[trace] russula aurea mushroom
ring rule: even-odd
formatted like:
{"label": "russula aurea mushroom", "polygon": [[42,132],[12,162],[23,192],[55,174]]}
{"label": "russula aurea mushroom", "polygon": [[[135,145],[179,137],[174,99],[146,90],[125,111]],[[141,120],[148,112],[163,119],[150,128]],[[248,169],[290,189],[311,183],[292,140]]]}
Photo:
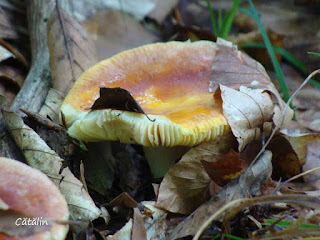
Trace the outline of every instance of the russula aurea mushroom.
{"label": "russula aurea mushroom", "polygon": [[[212,63],[217,47],[215,43],[207,41],[199,41],[197,42],[174,42],[150,44],[120,53],[110,58],[100,62],[82,74],[68,94],[61,107],[69,133],[72,137],[85,141],[95,141],[118,140],[124,143],[136,143],[148,147],[162,147],[161,151],[165,148],[177,146],[193,146],[212,139],[231,131],[223,115],[221,107],[215,104],[212,94],[208,91]],[[89,110],[99,96],[99,92],[101,87],[113,88],[120,87],[128,90],[150,119],[141,113],[111,109]],[[156,178],[161,175],[172,163],[166,158],[171,158],[156,152],[157,161],[161,161],[161,166],[156,166],[153,170],[153,164],[148,157],[151,170]],[[148,149],[146,155],[150,155],[150,149]]]}
{"label": "russula aurea mushroom", "polygon": [[64,224],[60,224],[48,221],[59,220],[66,221],[69,217],[69,213],[66,201],[52,181],[43,173],[26,165],[18,161],[6,158],[0,157],[0,200],[6,205],[8,209],[18,212],[28,217],[24,223],[22,218],[12,219],[16,222],[10,226],[17,224],[17,227],[28,224],[33,224],[46,226],[47,222],[50,228],[42,231],[36,232],[30,236],[25,236],[13,237],[0,232],[0,239],[7,239],[50,240],[64,240],[68,230],[68,225]]}

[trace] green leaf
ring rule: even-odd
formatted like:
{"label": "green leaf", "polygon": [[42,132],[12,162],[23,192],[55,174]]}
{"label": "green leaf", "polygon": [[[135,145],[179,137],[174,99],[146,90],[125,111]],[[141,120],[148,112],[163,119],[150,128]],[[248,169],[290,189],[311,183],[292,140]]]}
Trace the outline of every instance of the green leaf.
{"label": "green leaf", "polygon": [[218,36],[217,29],[217,27],[214,14],[211,4],[209,0],[206,0],[207,6],[209,11],[211,24],[212,26],[212,31],[215,36]]}

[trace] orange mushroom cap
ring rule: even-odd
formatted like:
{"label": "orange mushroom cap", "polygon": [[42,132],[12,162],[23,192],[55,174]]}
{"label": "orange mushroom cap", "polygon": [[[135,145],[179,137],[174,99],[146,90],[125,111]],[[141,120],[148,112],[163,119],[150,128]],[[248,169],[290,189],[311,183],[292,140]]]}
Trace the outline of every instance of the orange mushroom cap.
{"label": "orange mushroom cap", "polygon": [[[213,96],[209,91],[209,84],[212,63],[217,47],[215,43],[207,41],[197,42],[174,42],[150,44],[123,52],[101,62],[84,72],[76,82],[63,103],[61,108],[70,135],[80,140],[87,141],[119,140],[125,143],[137,143],[147,146],[192,146],[215,138],[230,130],[226,120],[223,115],[221,106],[215,103]],[[107,109],[99,110],[88,110],[99,97],[99,87],[120,87],[128,90],[144,111],[154,122],[148,120],[146,116],[140,113]]]}
{"label": "orange mushroom cap", "polygon": [[[69,214],[67,204],[64,198],[58,189],[54,184],[44,173],[30,167],[25,164],[15,160],[0,157],[0,198],[10,209],[21,213],[31,218],[47,219],[68,220]],[[64,240],[68,230],[68,226],[60,224],[53,223],[49,230],[38,232],[31,236],[25,237],[10,237],[3,233],[0,233],[0,239],[12,239],[45,240]]]}

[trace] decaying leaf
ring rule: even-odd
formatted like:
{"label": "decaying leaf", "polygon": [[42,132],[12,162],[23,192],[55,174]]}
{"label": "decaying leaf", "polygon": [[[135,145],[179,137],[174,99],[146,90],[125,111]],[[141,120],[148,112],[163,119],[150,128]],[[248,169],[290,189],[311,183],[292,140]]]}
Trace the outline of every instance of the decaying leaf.
{"label": "decaying leaf", "polygon": [[139,104],[133,97],[130,93],[130,92],[125,89],[118,87],[114,88],[102,87],[100,89],[100,95],[99,97],[89,109],[93,110],[108,109],[113,109],[134,112],[141,113],[145,115],[150,121],[154,122],[156,120],[151,120]]}
{"label": "decaying leaf", "polygon": [[[1,210],[0,208],[0,239],[4,239],[2,238],[7,239],[2,233],[6,234],[7,235],[13,237],[30,237],[38,232],[47,231],[52,227],[52,222],[46,219],[26,215],[17,211],[11,210],[12,209],[5,210]],[[34,220],[32,224],[22,223],[23,219],[27,219]],[[10,237],[8,238],[11,239]]]}
{"label": "decaying leaf", "polygon": [[64,97],[65,97],[63,93],[59,91],[52,88],[49,91],[44,103],[39,112],[42,116],[49,116],[52,120],[55,123],[59,123],[59,112],[62,101],[63,103]]}
{"label": "decaying leaf", "polygon": [[273,85],[262,65],[238,50],[237,47],[230,42],[220,39],[217,40],[218,49],[212,65],[212,75],[210,81],[209,91],[214,93],[215,99],[222,99],[223,112],[233,133],[238,138],[240,153],[248,143],[260,136],[261,129],[263,129],[265,136],[271,128],[272,122],[278,125],[282,125],[288,122],[292,118],[293,112],[291,109],[287,109],[284,119],[280,123],[280,114],[285,105],[278,92]]}
{"label": "decaying leaf", "polygon": [[[303,172],[310,170],[317,167],[320,167],[320,138],[319,136],[319,140],[315,141],[312,142],[307,145],[307,150],[306,161],[303,167]],[[318,170],[304,176],[304,181],[313,186],[316,190],[320,190],[320,170]]]}
{"label": "decaying leaf", "polygon": [[270,95],[262,89],[251,89],[244,86],[240,87],[239,91],[220,85],[221,94],[223,110],[224,115],[227,119],[228,123],[231,127],[233,134],[237,137],[239,144],[239,150],[241,153],[247,144],[256,139],[260,138],[260,132],[262,128],[266,136],[270,131],[273,112],[273,104]]}
{"label": "decaying leaf", "polygon": [[228,152],[232,147],[236,148],[237,144],[235,139],[232,134],[229,134],[212,141],[203,143],[187,152],[180,161],[171,167],[165,176],[160,186],[157,202],[157,206],[172,212],[184,214],[188,214],[195,210],[199,206],[209,199],[209,187],[211,179],[210,178],[201,162],[202,161],[212,162],[218,160]]}
{"label": "decaying leaf", "polygon": [[170,233],[168,239],[175,239],[190,235],[194,235],[198,230],[203,223],[214,213],[227,203],[233,200],[243,198],[247,196],[247,194],[254,195],[258,195],[260,192],[262,187],[270,177],[272,172],[272,163],[271,165],[272,153],[269,151],[265,151],[258,161],[237,178],[233,180],[229,183],[215,196],[201,206],[184,220],[175,227]]}
{"label": "decaying leaf", "polygon": [[[125,50],[131,49],[145,44],[156,42],[158,39],[157,37],[147,31],[138,20],[132,17],[132,16],[121,11],[117,11],[115,10],[111,11],[106,11],[98,12],[90,18],[82,23],[90,34],[90,37],[94,39],[94,43],[96,47],[98,55],[99,60],[103,60]],[[106,28],[106,21],[109,24]]]}
{"label": "decaying leaf", "polygon": [[147,240],[147,238],[146,229],[145,229],[143,216],[140,212],[140,211],[136,206],[134,209],[134,214],[132,230],[132,235],[131,239],[134,240]]}
{"label": "decaying leaf", "polygon": [[92,42],[88,39],[87,34],[81,25],[65,13],[63,9],[57,5],[56,5],[49,19],[47,32],[48,36],[48,43],[50,54],[50,67],[53,80],[53,87],[58,90],[67,93],[71,88],[74,82],[75,82],[82,72],[86,70],[97,62],[95,48]]}
{"label": "decaying leaf", "polygon": [[9,129],[10,133],[19,147],[22,151],[29,165],[44,172],[58,187],[63,195],[64,195],[68,204],[70,213],[71,219],[76,220],[83,221],[85,227],[87,222],[97,218],[100,214],[100,210],[95,205],[88,193],[84,189],[83,184],[76,178],[68,168],[64,168],[61,174],[59,173],[62,165],[62,159],[52,150],[48,146],[30,127],[28,127],[16,113],[8,112],[3,112],[4,117]]}
{"label": "decaying leaf", "polygon": [[203,165],[206,171],[210,177],[214,182],[220,186],[223,186],[231,180],[241,174],[242,168],[243,160],[240,159],[240,154],[231,149],[229,152],[215,162],[210,162],[202,160],[201,162]]}
{"label": "decaying leaf", "polygon": [[277,178],[282,178],[286,179],[294,176],[300,173],[301,173],[301,167],[302,165],[298,156],[294,149],[286,138],[280,135],[273,137],[273,138],[267,147],[267,149],[271,151],[273,153],[273,157],[272,161],[274,169],[273,171],[273,175]]}
{"label": "decaying leaf", "polygon": [[293,149],[298,157],[301,166],[306,162],[307,150],[307,145],[311,142],[318,140],[320,140],[320,134],[304,133],[306,134],[290,134],[283,132],[283,137],[287,139]]}
{"label": "decaying leaf", "polygon": [[124,206],[128,208],[137,208],[138,204],[128,193],[124,192],[115,198],[110,202],[106,205],[111,206]]}
{"label": "decaying leaf", "polygon": [[297,121],[303,126],[314,131],[319,132],[320,132],[320,90],[318,89],[302,89],[293,100],[293,105],[299,109],[295,112],[295,113]]}
{"label": "decaying leaf", "polygon": [[[147,239],[158,240],[166,239],[167,223],[167,212],[164,211],[160,209],[155,206],[155,202],[142,202],[142,204],[145,208],[145,212],[149,212],[153,213],[151,215],[147,214],[144,217],[144,227],[146,231],[147,237]],[[131,240],[132,227],[133,227],[132,219],[130,219],[123,228],[120,229],[117,233],[112,236],[108,236],[107,239],[110,240]]]}
{"label": "decaying leaf", "polygon": [[11,39],[15,39],[19,36],[18,35],[15,28],[10,22],[7,16],[6,15],[5,11],[0,7],[0,38]]}

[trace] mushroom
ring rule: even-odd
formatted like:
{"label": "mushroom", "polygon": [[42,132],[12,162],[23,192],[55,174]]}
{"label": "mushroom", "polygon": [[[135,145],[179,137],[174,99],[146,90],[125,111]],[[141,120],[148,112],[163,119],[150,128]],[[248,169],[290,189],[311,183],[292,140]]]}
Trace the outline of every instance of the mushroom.
{"label": "mushroom", "polygon": [[[0,202],[8,209],[23,214],[23,216],[30,216],[25,223],[31,222],[35,220],[33,224],[37,223],[40,227],[40,223],[44,226],[48,223],[47,219],[62,220],[68,220],[69,214],[67,204],[64,198],[58,189],[54,184],[45,174],[18,161],[6,158],[0,157]],[[41,231],[35,233],[30,236],[9,237],[4,233],[0,233],[0,239],[7,239],[50,240],[60,240],[65,239],[68,229],[68,225],[55,223],[51,223],[51,228]],[[26,225],[22,222],[24,219],[16,219],[14,224]]]}
{"label": "mushroom", "polygon": [[[83,73],[75,83],[61,106],[61,110],[68,132],[72,137],[84,141],[95,141],[118,140],[124,143],[142,144],[144,150],[154,177],[162,177],[173,162],[191,147],[213,139],[231,130],[222,112],[221,104],[217,104],[209,90],[209,83],[212,63],[217,47],[215,43],[208,41],[199,41],[197,42],[171,42],[150,44],[120,53],[108,59],[102,61]],[[117,110],[111,108],[95,110],[89,110],[99,97],[99,88],[126,88],[146,113]]]}

